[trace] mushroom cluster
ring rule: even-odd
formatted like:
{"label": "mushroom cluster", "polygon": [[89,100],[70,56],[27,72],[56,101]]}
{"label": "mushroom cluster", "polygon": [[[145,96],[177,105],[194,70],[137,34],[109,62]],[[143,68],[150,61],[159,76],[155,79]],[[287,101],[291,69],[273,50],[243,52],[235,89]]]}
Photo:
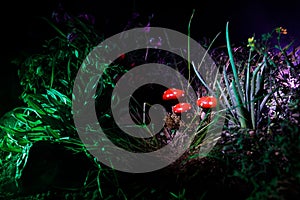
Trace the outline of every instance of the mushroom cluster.
{"label": "mushroom cluster", "polygon": [[[179,89],[175,88],[170,88],[166,90],[165,90],[162,96],[163,101],[168,101],[170,102],[172,106],[172,113],[168,113],[165,119],[165,127],[168,128],[163,131],[168,140],[169,139],[171,138],[171,134],[170,130],[178,130],[179,127],[181,123],[180,116],[180,114],[188,111],[192,109],[192,105],[190,103],[184,102],[178,103],[178,100],[184,98],[185,94],[184,90]],[[200,116],[200,120],[205,120],[205,122],[210,123],[211,119],[211,110],[217,106],[217,99],[213,96],[202,96],[204,97],[199,97],[196,102],[197,106],[201,108]],[[172,105],[173,103],[176,105]]]}
{"label": "mushroom cluster", "polygon": [[[197,105],[203,109],[203,110],[208,111],[211,109],[216,107],[217,105],[217,99],[213,96],[204,96],[197,99]],[[164,101],[171,100],[177,100],[183,97],[184,97],[185,93],[183,90],[174,88],[170,88],[165,91],[164,92],[162,98]],[[177,114],[185,112],[191,109],[192,108],[190,103],[179,103],[173,106],[172,107],[172,111]]]}
{"label": "mushroom cluster", "polygon": [[[184,97],[185,93],[183,90],[174,88],[170,88],[163,92],[163,97],[162,97],[164,101],[175,100],[177,100]],[[181,113],[186,112],[192,108],[190,103],[177,103],[176,105],[172,106],[172,112],[176,114],[180,114]]]}

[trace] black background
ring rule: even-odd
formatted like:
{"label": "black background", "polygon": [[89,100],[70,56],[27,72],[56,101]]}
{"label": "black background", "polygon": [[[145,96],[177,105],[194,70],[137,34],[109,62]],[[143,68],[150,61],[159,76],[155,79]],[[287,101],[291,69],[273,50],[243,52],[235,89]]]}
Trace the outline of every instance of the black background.
{"label": "black background", "polygon": [[254,0],[250,1],[195,1],[168,1],[116,0],[100,1],[102,0],[60,0],[44,0],[38,1],[28,0],[26,1],[7,1],[6,5],[2,4],[1,9],[1,54],[0,65],[1,69],[0,84],[0,116],[22,103],[18,98],[21,93],[17,73],[17,66],[10,63],[14,58],[39,51],[44,40],[50,39],[50,30],[47,24],[37,17],[45,17],[50,18],[53,11],[61,2],[65,9],[73,14],[87,13],[95,16],[97,29],[107,37],[120,32],[124,29],[132,15],[132,13],[136,12],[146,19],[152,15],[151,26],[155,26],[169,28],[187,34],[187,27],[193,8],[195,12],[191,27],[191,37],[197,40],[204,37],[212,39],[217,33],[222,32],[216,43],[225,44],[225,38],[224,33],[227,20],[229,24],[231,39],[231,43],[245,41],[254,34],[260,37],[260,34],[270,32],[276,27],[281,26],[287,28],[289,35],[294,38],[300,38],[300,1],[295,1],[287,0],[279,2]]}

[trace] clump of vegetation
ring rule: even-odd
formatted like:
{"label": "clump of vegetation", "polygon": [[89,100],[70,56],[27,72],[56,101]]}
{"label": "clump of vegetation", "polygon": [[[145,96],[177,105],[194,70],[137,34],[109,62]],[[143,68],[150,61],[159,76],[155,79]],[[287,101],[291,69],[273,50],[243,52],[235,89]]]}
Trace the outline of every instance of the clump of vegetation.
{"label": "clump of vegetation", "polygon": [[[226,48],[210,49],[210,44],[205,45],[209,54],[214,60],[222,75],[213,85],[207,86],[199,76],[196,64],[191,68],[186,67],[186,62],[178,57],[162,50],[149,49],[130,52],[119,57],[101,77],[96,95],[96,106],[99,121],[104,124],[109,133],[110,139],[124,148],[141,152],[154,150],[165,145],[167,141],[166,135],[174,137],[178,128],[182,123],[179,116],[174,113],[167,113],[165,125],[169,130],[164,129],[153,138],[140,140],[121,134],[113,119],[110,109],[102,102],[110,102],[112,92],[119,78],[130,69],[141,64],[154,61],[171,66],[189,77],[194,88],[202,96],[209,91],[215,91],[215,96],[225,109],[225,122],[222,133],[212,151],[206,157],[201,157],[198,153],[208,126],[213,126],[213,121],[207,121],[207,116],[199,116],[198,110],[193,113],[200,121],[194,127],[186,127],[195,130],[197,136],[186,153],[168,167],[157,171],[143,174],[132,174],[120,172],[99,163],[89,152],[78,136],[72,117],[72,92],[74,80],[83,61],[91,50],[103,40],[94,29],[92,16],[84,14],[75,17],[61,11],[54,13],[52,20],[45,19],[56,32],[58,36],[46,41],[42,52],[15,63],[20,66],[20,79],[23,92],[20,97],[24,103],[24,107],[18,107],[5,114],[0,122],[0,169],[1,176],[0,180],[1,198],[19,199],[46,199],[51,197],[63,199],[112,199],[210,199],[221,193],[230,198],[249,199],[289,199],[299,196],[300,183],[300,167],[298,158],[300,150],[299,124],[300,64],[300,48],[294,45],[293,41],[288,41],[286,29],[279,27],[259,38],[255,36],[249,38],[248,42],[232,47],[228,23],[226,27]],[[132,114],[138,124],[144,121],[138,94],[132,101]],[[160,91],[150,103],[158,103],[165,89],[150,84],[146,89]],[[79,163],[85,166],[86,173],[80,174]],[[60,176],[73,181],[64,183]],[[32,184],[27,184],[28,178]],[[148,21],[146,27],[151,25]]]}

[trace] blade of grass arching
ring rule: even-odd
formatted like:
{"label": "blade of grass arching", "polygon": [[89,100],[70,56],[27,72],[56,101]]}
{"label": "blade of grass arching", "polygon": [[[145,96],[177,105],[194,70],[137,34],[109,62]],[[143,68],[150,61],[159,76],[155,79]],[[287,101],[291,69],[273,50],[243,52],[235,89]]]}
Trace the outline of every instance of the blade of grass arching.
{"label": "blade of grass arching", "polygon": [[270,96],[274,94],[279,88],[280,87],[277,87],[275,88],[269,93],[265,96],[264,97],[259,106],[259,111],[261,112],[267,101],[269,100]]}
{"label": "blade of grass arching", "polygon": [[[13,109],[12,113],[20,113],[20,112],[24,114],[24,116],[28,122],[29,121],[31,124],[41,124],[41,122],[36,120],[38,119],[36,118],[41,118],[41,117],[38,113],[37,111],[32,108],[26,107],[17,107]],[[35,123],[32,121],[36,121],[36,123]]]}
{"label": "blade of grass arching", "polygon": [[22,113],[20,113],[14,112],[13,114],[12,112],[12,117],[16,119],[17,121],[22,123],[28,127],[29,125],[28,120],[26,120],[26,115]]}
{"label": "blade of grass arching", "polygon": [[223,108],[227,108],[227,111],[228,109],[233,117],[234,115],[234,113],[232,111],[231,106],[227,98],[225,93],[221,87],[222,86],[218,83],[220,82],[217,82],[217,85],[219,89],[221,94],[220,96],[223,97],[224,101],[225,101],[225,105],[224,106],[222,101],[221,103]]}
{"label": "blade of grass arching", "polygon": [[254,70],[251,81],[250,98],[250,110],[251,118],[252,128],[254,129],[256,128],[255,111],[256,113],[255,106],[255,100],[256,102],[255,98],[257,89],[256,88],[257,83],[256,82],[258,73],[261,68],[265,63],[266,62],[262,63]]}
{"label": "blade of grass arching", "polygon": [[216,124],[219,118],[223,118],[224,116],[221,114],[222,115],[218,114],[223,112],[224,111],[219,111],[215,113],[214,114],[213,120],[206,124],[204,124],[205,122],[209,117],[207,114],[203,120],[202,119],[203,123],[198,124],[198,128],[196,132],[195,134],[194,132],[194,136],[198,135],[198,136],[195,140],[192,145],[192,147],[196,147],[196,148],[202,145],[201,143],[202,143],[207,135],[207,131],[209,127],[210,136],[212,132],[213,134],[215,129],[216,131],[219,127]]}
{"label": "blade of grass arching", "polygon": [[206,132],[207,128],[212,124],[210,123],[209,123],[204,126],[200,128],[202,129],[197,130],[197,132],[193,135],[197,136],[195,135],[199,136],[193,140],[196,140],[194,141],[193,142],[191,145],[191,148],[198,149],[202,144],[206,136]]}
{"label": "blade of grass arching", "polygon": [[[208,86],[202,78],[198,71],[198,69],[196,69],[196,67],[193,61],[192,62],[193,69],[196,74],[196,75],[199,79],[201,82],[207,89],[211,94],[211,95],[216,96],[212,89]],[[218,37],[221,33],[220,31],[213,39],[211,43],[209,45],[202,58],[200,63],[198,65],[199,67],[197,68],[201,68],[200,67],[204,61],[205,57],[207,56],[208,52],[211,48],[213,44]],[[216,75],[216,79],[218,74],[218,72]],[[190,80],[193,81],[193,80],[194,79]]]}
{"label": "blade of grass arching", "polygon": [[[227,79],[226,69],[224,65],[223,68],[223,75],[225,83],[226,89],[227,87],[228,94],[232,104],[233,105],[228,107],[228,108],[232,114],[232,115],[234,119],[238,118],[239,123],[240,121],[239,116],[236,117],[236,113],[235,115],[232,111],[232,109],[238,109],[238,105],[239,106],[235,100],[234,96],[232,94],[231,89],[228,78]],[[239,114],[238,110],[237,113],[238,114]]]}
{"label": "blade of grass arching", "polygon": [[226,40],[228,53],[231,66],[233,73],[234,79],[236,84],[233,85],[234,88],[235,86],[235,90],[239,92],[235,95],[238,103],[240,104],[238,105],[243,105],[241,104],[245,102],[243,102],[242,93],[243,95],[242,91],[239,78],[238,79],[238,74],[237,69],[235,65],[235,63],[232,51],[231,46],[229,35],[228,24],[229,24],[227,21],[226,28]]}
{"label": "blade of grass arching", "polygon": [[98,187],[97,188],[100,195],[101,199],[103,199],[103,193],[101,187],[101,183],[100,178],[102,170],[101,166],[99,165],[101,164],[95,163],[97,164],[99,169],[98,168],[97,181],[97,185]]}
{"label": "blade of grass arching", "polygon": [[234,93],[234,97],[237,103],[237,112],[239,116],[238,117],[242,128],[246,128],[247,126],[245,115],[244,111],[243,110],[242,98],[241,97],[242,92],[238,77],[237,70],[235,66],[235,64],[232,52],[229,36],[228,23],[227,21],[226,28],[226,38],[227,46],[229,57],[230,62],[234,77],[232,81],[232,88]]}
{"label": "blade of grass arching", "polygon": [[8,134],[17,135],[17,134],[21,136],[24,136],[26,132],[23,130],[18,130],[18,128],[12,128],[0,125],[0,130],[2,130]]}
{"label": "blade of grass arching", "polygon": [[[41,132],[40,128],[36,127],[29,130],[26,130],[18,128],[11,128],[0,125],[0,129],[1,129],[6,132],[6,134],[10,135],[14,135],[12,136],[19,138],[23,138],[26,134],[28,137],[28,134],[43,134],[43,135],[45,134]],[[43,130],[44,132],[44,129]]]}
{"label": "blade of grass arching", "polygon": [[[86,147],[85,146],[80,139],[76,139],[68,137],[62,137],[54,141],[61,143],[62,144],[66,144],[65,147],[66,149],[71,150],[74,152],[81,152],[85,151],[82,149]],[[71,144],[71,146],[69,145],[67,144]]]}
{"label": "blade of grass arching", "polygon": [[214,93],[212,89],[210,89],[210,88],[203,79],[196,68],[194,63],[192,60],[192,65],[196,75],[206,89],[213,95],[214,95]]}
{"label": "blade of grass arching", "polygon": [[258,92],[261,87],[261,76],[259,76],[259,72],[266,66],[266,59],[264,59],[264,61],[258,65],[254,71],[253,71],[251,83],[252,85],[251,84],[251,89],[253,89],[252,93],[250,94],[253,96],[255,96]]}
{"label": "blade of grass arching", "polygon": [[22,175],[23,170],[27,163],[28,159],[29,151],[32,145],[33,144],[30,144],[26,145],[23,149],[22,154],[21,154],[16,162],[16,169],[15,176],[15,180],[19,180]]}
{"label": "blade of grass arching", "polygon": [[[241,104],[241,102],[237,102],[237,104],[236,108],[238,117],[241,127],[242,128],[247,128],[248,125],[247,124],[246,115],[243,109],[245,109]],[[238,92],[236,87],[233,86],[235,84],[235,80],[233,78],[231,85],[232,85],[233,92],[235,97],[238,96]]]}
{"label": "blade of grass arching", "polygon": [[[4,140],[3,139],[0,143],[0,150],[5,152],[16,153],[22,153],[23,149],[19,147],[16,147],[8,145],[5,143],[4,144]],[[1,161],[0,163],[1,165]]]}
{"label": "blade of grass arching", "polygon": [[190,75],[191,77],[190,72],[190,68],[191,70],[190,65],[190,60],[191,62],[190,57],[190,32],[191,22],[195,12],[195,9],[193,9],[192,14],[189,21],[188,26],[188,83],[190,83]]}
{"label": "blade of grass arching", "polygon": [[208,52],[211,48],[214,43],[221,33],[220,31],[218,34],[217,32],[217,34],[213,39],[211,43],[209,45],[206,51],[205,50],[205,54],[204,54],[200,63],[200,67],[201,65],[204,61],[204,59],[208,54]]}
{"label": "blade of grass arching", "polygon": [[49,126],[45,126],[46,130],[46,131],[50,137],[51,136],[55,138],[55,139],[59,139],[60,137],[59,131],[55,130],[54,130]]}
{"label": "blade of grass arching", "polygon": [[255,91],[254,95],[257,97],[262,91],[264,86],[264,70],[266,65],[266,61],[265,63],[266,60],[264,58],[264,62],[265,64],[262,64],[260,68],[257,73],[256,78],[255,85],[256,83]]}
{"label": "blade of grass arching", "polygon": [[[63,94],[55,89],[49,89],[51,90],[47,90],[47,94],[51,95],[49,94],[51,94],[59,97],[60,101],[61,102],[66,105],[69,106],[71,106],[72,102],[69,97],[64,94]],[[56,105],[55,103],[54,105]]]}
{"label": "blade of grass arching", "polygon": [[256,109],[256,127],[260,117],[261,113],[260,111],[261,99],[265,96],[264,92],[264,86],[265,80],[264,82],[265,74],[265,67],[267,66],[266,64],[266,59],[264,59],[264,62],[265,64],[262,65],[262,67],[257,74],[256,81],[256,85],[255,98],[257,99],[256,106],[255,111]]}
{"label": "blade of grass arching", "polygon": [[220,96],[220,92],[219,94],[218,90],[216,90],[217,86],[216,86],[219,82],[220,78],[221,80],[222,75],[219,73],[218,72],[219,69],[214,70],[217,71],[215,76],[214,81],[212,85],[212,89],[215,91],[217,91],[213,94],[216,98]]}
{"label": "blade of grass arching", "polygon": [[245,100],[246,106],[248,111],[250,111],[250,75],[251,59],[251,51],[250,49],[249,54],[248,61],[246,71],[246,76],[245,91]]}
{"label": "blade of grass arching", "polygon": [[218,34],[217,32],[217,34],[213,39],[211,43],[209,45],[203,56],[199,65],[200,67],[204,61],[204,60],[208,54],[208,52],[212,47],[212,46],[221,33],[220,31]]}

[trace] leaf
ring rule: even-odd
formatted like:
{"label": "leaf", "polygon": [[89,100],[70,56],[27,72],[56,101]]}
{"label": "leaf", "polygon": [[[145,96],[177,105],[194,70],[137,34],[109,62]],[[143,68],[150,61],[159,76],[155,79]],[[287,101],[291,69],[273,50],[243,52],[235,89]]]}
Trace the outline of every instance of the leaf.
{"label": "leaf", "polygon": [[49,126],[47,126],[45,127],[48,134],[48,135],[52,136],[56,139],[60,138],[59,132],[60,131],[54,130]]}
{"label": "leaf", "polygon": [[37,113],[41,115],[45,115],[46,113],[44,109],[40,104],[40,103],[37,102],[35,98],[34,100],[34,96],[30,95],[28,95],[26,96],[24,101],[28,104],[29,107],[34,109]]}
{"label": "leaf", "polygon": [[71,106],[72,102],[71,101],[67,96],[56,90],[52,88],[52,89],[49,90],[49,91],[60,98],[60,102],[61,101],[65,104],[69,106]]}
{"label": "leaf", "polygon": [[250,110],[250,85],[251,87],[250,82],[250,69],[251,65],[250,67],[251,63],[251,52],[253,51],[249,51],[249,55],[246,69],[246,76],[245,91],[245,102],[248,110]]}
{"label": "leaf", "polygon": [[23,149],[19,147],[15,147],[10,145],[7,145],[0,143],[0,150],[8,152],[22,153]]}
{"label": "leaf", "polygon": [[256,111],[255,106],[256,98],[260,88],[261,82],[260,82],[261,80],[256,78],[260,76],[258,73],[261,68],[267,63],[265,62],[261,63],[256,67],[256,68],[253,73],[251,81],[250,96],[250,108],[251,118],[252,128],[255,129],[256,127],[257,120],[256,119],[255,113]]}
{"label": "leaf", "polygon": [[65,81],[67,80],[61,79],[59,80],[61,83],[62,84],[66,87],[69,87],[69,82]]}
{"label": "leaf", "polygon": [[28,122],[25,117],[27,116],[21,113],[13,113],[13,115],[12,113],[13,117],[19,121],[24,122],[22,123],[27,124]]}
{"label": "leaf", "polygon": [[171,192],[169,192],[170,194],[171,195],[177,199],[179,198],[179,196]]}
{"label": "leaf", "polygon": [[41,132],[45,132],[46,130],[45,126],[38,126],[33,128],[29,131],[32,132],[36,132],[34,133]]}
{"label": "leaf", "polygon": [[[39,125],[43,123],[39,118],[41,117],[39,116],[31,116],[30,114],[26,114],[24,117],[27,121],[27,122],[30,127],[34,127]],[[35,113],[33,113],[37,115],[39,114]]]}
{"label": "leaf", "polygon": [[242,105],[242,92],[239,77],[238,79],[238,74],[233,55],[230,42],[228,26],[229,23],[227,21],[226,28],[226,41],[228,53],[229,57],[230,65],[231,66],[234,78],[236,84],[233,84],[233,90],[235,90],[239,92],[235,94],[235,98],[236,98],[238,104],[241,105]]}
{"label": "leaf", "polygon": [[236,109],[239,116],[238,117],[240,124],[240,125],[242,128],[246,128],[247,126],[245,115],[242,108],[243,105],[242,100],[242,96],[241,98],[242,93],[241,86],[239,81],[240,81],[238,77],[237,70],[235,66],[234,58],[233,55],[230,42],[229,35],[228,27],[228,23],[227,21],[226,28],[226,36],[227,48],[229,56],[229,58],[234,77],[231,84],[232,85],[232,89],[234,93],[234,97],[237,105]]}
{"label": "leaf", "polygon": [[75,48],[74,53],[76,58],[80,57],[79,56],[79,54],[77,50]]}
{"label": "leaf", "polygon": [[259,106],[259,111],[261,112],[263,108],[267,102],[271,95],[273,95],[275,92],[276,91],[280,88],[278,87],[277,87],[274,89],[269,93],[265,96],[264,97],[260,105]]}
{"label": "leaf", "polygon": [[18,130],[11,128],[0,125],[0,129],[1,129],[8,133],[8,134],[17,135],[15,134],[20,134],[20,136],[24,136],[25,131],[24,130],[20,131],[22,130]]}

